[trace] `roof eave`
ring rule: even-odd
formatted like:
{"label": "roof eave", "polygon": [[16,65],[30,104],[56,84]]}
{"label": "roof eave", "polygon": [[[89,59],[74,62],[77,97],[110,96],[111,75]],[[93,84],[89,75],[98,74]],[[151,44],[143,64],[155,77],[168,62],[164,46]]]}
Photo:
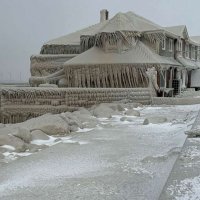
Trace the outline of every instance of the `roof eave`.
{"label": "roof eave", "polygon": [[175,39],[180,39],[181,37],[167,30],[164,30],[165,34],[166,35],[171,37]]}

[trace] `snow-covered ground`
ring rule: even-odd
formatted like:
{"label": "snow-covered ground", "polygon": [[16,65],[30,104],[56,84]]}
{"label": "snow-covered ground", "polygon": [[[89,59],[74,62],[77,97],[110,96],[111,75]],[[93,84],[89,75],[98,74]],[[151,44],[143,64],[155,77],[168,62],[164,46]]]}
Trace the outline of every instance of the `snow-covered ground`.
{"label": "snow-covered ground", "polygon": [[171,185],[168,189],[172,197],[173,195],[174,197],[174,199],[177,200],[199,200],[200,198],[200,174],[199,176],[191,178],[188,178],[183,180],[178,184],[174,185],[176,186]]}
{"label": "snow-covered ground", "polygon": [[177,200],[196,200],[200,199],[200,145],[200,139],[199,137],[197,138],[188,138],[185,143],[180,156],[176,162],[171,173],[169,178],[166,184],[160,199],[161,200],[169,199],[170,200],[174,199]]}
{"label": "snow-covered ground", "polygon": [[[145,199],[158,199],[164,185],[186,139],[184,132],[190,129],[200,107],[200,105],[191,105],[189,106],[138,107],[134,110],[140,111],[140,116],[127,116],[123,113],[114,115],[110,118],[97,118],[98,124],[93,128],[83,128],[66,136],[49,136],[49,140],[35,140],[31,141],[32,144],[41,145],[47,145],[48,147],[41,151],[33,153],[27,151],[23,153],[18,153],[14,151],[12,146],[3,146],[9,150],[4,153],[6,163],[1,163],[0,168],[0,199],[4,200],[13,199],[19,200],[28,199],[106,199],[110,200],[127,199],[136,200]],[[156,124],[143,125],[144,119],[150,117],[160,117],[167,117],[167,122]],[[119,120],[124,116],[130,119],[123,121]],[[200,179],[196,178],[194,183],[194,184]],[[9,162],[11,160],[15,161]]]}

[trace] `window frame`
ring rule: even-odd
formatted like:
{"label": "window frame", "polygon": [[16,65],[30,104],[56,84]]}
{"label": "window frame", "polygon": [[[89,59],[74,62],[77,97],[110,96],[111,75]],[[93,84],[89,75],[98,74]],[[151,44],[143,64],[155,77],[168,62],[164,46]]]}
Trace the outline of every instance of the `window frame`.
{"label": "window frame", "polygon": [[169,52],[173,52],[173,39],[169,39]]}
{"label": "window frame", "polygon": [[197,46],[197,61],[200,61],[200,46]]}
{"label": "window frame", "polygon": [[186,43],[185,46],[185,56],[186,58],[190,58],[189,55],[189,43]]}
{"label": "window frame", "polygon": [[182,40],[178,40],[177,45],[177,49],[179,56],[182,56],[183,54],[183,41]]}
{"label": "window frame", "polygon": [[192,45],[191,48],[191,59],[194,60],[195,60],[195,55],[196,57],[195,50],[195,45]]}
{"label": "window frame", "polygon": [[166,50],[166,38],[164,38],[163,37],[162,42],[161,44],[162,50]]}

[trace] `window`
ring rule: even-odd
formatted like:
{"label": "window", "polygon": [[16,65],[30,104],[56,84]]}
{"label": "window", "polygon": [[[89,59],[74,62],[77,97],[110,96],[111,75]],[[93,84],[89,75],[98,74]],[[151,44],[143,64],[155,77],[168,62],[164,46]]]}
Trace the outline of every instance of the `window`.
{"label": "window", "polygon": [[189,58],[189,46],[188,42],[185,46],[185,57],[188,58]]}
{"label": "window", "polygon": [[191,59],[195,60],[195,47],[196,46],[192,45],[191,50]]}
{"label": "window", "polygon": [[178,40],[177,45],[177,52],[179,56],[182,56],[182,40]]}
{"label": "window", "polygon": [[200,61],[200,46],[198,46],[197,49],[197,60]]}
{"label": "window", "polygon": [[182,51],[182,41],[180,39],[177,44],[177,49],[178,51]]}
{"label": "window", "polygon": [[169,39],[169,51],[172,52],[173,50],[173,40],[171,39]]}
{"label": "window", "polygon": [[165,50],[166,48],[166,39],[164,37],[162,40],[162,50]]}

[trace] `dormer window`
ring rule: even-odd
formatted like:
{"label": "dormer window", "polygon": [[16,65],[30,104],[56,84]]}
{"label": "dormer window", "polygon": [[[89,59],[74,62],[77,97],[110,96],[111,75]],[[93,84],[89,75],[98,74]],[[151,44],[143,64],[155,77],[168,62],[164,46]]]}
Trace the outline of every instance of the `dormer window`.
{"label": "dormer window", "polygon": [[171,39],[169,39],[169,51],[172,52],[173,50],[173,40]]}
{"label": "dormer window", "polygon": [[188,58],[189,58],[189,45],[190,44],[186,43],[185,48],[185,57]]}
{"label": "dormer window", "polygon": [[161,46],[162,44],[162,50],[166,50],[166,38],[163,38],[162,41]]}

